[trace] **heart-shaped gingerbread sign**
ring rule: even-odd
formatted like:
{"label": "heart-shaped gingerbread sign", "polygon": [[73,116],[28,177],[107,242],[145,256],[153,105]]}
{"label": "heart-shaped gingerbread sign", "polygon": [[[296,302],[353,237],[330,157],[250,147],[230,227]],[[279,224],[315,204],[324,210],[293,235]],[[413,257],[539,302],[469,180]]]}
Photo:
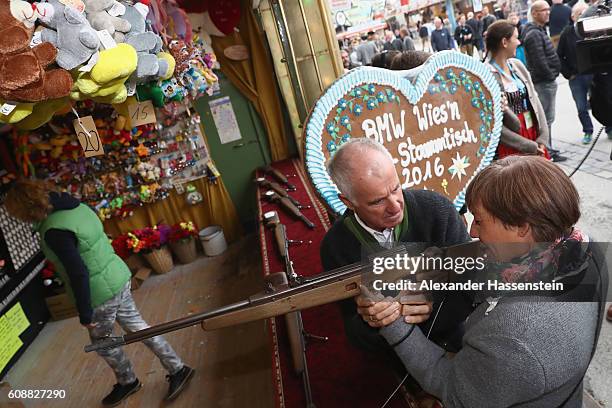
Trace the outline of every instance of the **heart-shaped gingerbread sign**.
{"label": "heart-shaped gingerbread sign", "polygon": [[307,172],[319,195],[331,210],[337,214],[342,214],[346,207],[338,197],[338,190],[326,171],[325,163],[343,143],[352,138],[365,137],[372,138],[383,144],[392,155],[403,188],[427,189],[436,191],[448,197],[458,209],[465,203],[465,189],[475,175],[492,161],[498,144],[502,125],[501,92],[498,83],[486,65],[466,55],[451,51],[435,53],[421,66],[409,71],[396,71],[367,67],[354,69],[334,82],[317,101],[306,123],[304,142],[304,156]]}

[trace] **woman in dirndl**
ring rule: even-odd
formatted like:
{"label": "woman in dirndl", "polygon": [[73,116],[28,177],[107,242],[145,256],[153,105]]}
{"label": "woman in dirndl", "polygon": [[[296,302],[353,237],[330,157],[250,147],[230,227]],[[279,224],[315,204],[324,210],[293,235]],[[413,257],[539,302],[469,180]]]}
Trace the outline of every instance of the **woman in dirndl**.
{"label": "woman in dirndl", "polygon": [[523,63],[515,57],[517,48],[520,44],[517,27],[505,20],[500,20],[488,27],[486,40],[487,54],[485,59],[498,81],[507,101],[507,105],[509,109],[505,109],[504,115],[516,115],[515,122],[518,126],[512,127],[506,125],[511,122],[505,118],[496,155],[497,159],[512,155],[539,155],[551,159],[546,147],[548,136],[548,130],[545,114],[530,76],[529,72]]}

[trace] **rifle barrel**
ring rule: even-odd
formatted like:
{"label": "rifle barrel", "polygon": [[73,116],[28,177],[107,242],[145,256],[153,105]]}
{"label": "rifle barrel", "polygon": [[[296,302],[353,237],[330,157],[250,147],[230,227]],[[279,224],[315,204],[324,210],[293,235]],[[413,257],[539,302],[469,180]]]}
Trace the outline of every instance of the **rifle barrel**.
{"label": "rifle barrel", "polygon": [[[273,291],[269,293],[261,292],[252,296],[245,300],[228,305],[206,312],[200,313],[163,323],[141,330],[116,337],[110,337],[92,344],[85,346],[85,351],[89,352],[118,347],[140,341],[163,334],[202,323],[202,327],[207,330],[206,321],[213,320],[210,329],[226,327],[235,324],[244,323],[284,314],[292,310],[281,313],[276,310],[271,310],[264,314],[256,313],[245,313],[234,323],[218,321],[224,316],[244,312],[251,308],[260,307],[268,303],[283,300],[289,300],[293,297],[306,291],[362,274],[365,263],[358,263],[349,265],[308,278],[304,278],[304,283],[295,287],[291,287],[278,291]],[[358,294],[359,287],[355,287],[356,292],[349,292],[345,295],[338,294],[337,298],[326,301],[317,300],[314,304],[296,308],[298,310],[343,299]],[[286,304],[282,307],[291,307]]]}

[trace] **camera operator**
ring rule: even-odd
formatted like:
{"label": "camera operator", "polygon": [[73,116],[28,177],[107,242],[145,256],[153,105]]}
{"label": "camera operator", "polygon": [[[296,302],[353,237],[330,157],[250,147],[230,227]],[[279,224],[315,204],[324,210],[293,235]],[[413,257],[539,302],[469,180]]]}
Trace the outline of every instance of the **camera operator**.
{"label": "camera operator", "polygon": [[[561,33],[557,49],[557,53],[561,62],[561,72],[564,77],[569,80],[569,86],[578,112],[578,116],[582,126],[583,134],[582,144],[587,144],[591,143],[594,128],[590,117],[587,99],[593,78],[593,74],[579,74],[576,52],[576,43],[579,38],[573,25],[565,27]],[[578,20],[582,14],[588,7],[585,3],[579,2],[572,9],[571,17],[574,22]],[[612,134],[612,126],[607,126],[606,131],[610,137]]]}
{"label": "camera operator", "polygon": [[[584,37],[584,41],[578,41],[576,49],[578,57],[578,68],[579,72],[585,71],[584,66],[580,65],[581,60],[586,67],[586,71],[594,73],[590,91],[590,104],[593,115],[598,121],[606,127],[608,138],[612,140],[612,132],[610,131],[612,126],[612,60],[608,61],[597,61],[605,67],[594,67],[590,57],[599,53],[585,51],[592,47],[598,46],[603,41],[603,48],[607,48],[612,47],[612,35],[610,35],[612,27],[608,27],[606,33],[588,33],[582,36],[578,27],[577,27],[578,37]],[[610,0],[603,0],[588,8],[581,16],[577,26],[586,19],[601,17],[611,14],[611,9]],[[606,53],[600,54],[599,56],[607,54]]]}

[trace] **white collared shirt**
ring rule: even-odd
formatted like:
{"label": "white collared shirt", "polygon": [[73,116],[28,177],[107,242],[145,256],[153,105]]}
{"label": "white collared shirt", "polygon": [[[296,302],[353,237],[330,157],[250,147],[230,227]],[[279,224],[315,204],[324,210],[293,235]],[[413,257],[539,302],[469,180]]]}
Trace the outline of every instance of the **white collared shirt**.
{"label": "white collared shirt", "polygon": [[395,228],[387,228],[381,232],[373,229],[366,225],[359,217],[355,212],[354,214],[356,219],[359,224],[371,235],[376,239],[379,244],[392,244],[394,241],[394,237],[393,233]]}

